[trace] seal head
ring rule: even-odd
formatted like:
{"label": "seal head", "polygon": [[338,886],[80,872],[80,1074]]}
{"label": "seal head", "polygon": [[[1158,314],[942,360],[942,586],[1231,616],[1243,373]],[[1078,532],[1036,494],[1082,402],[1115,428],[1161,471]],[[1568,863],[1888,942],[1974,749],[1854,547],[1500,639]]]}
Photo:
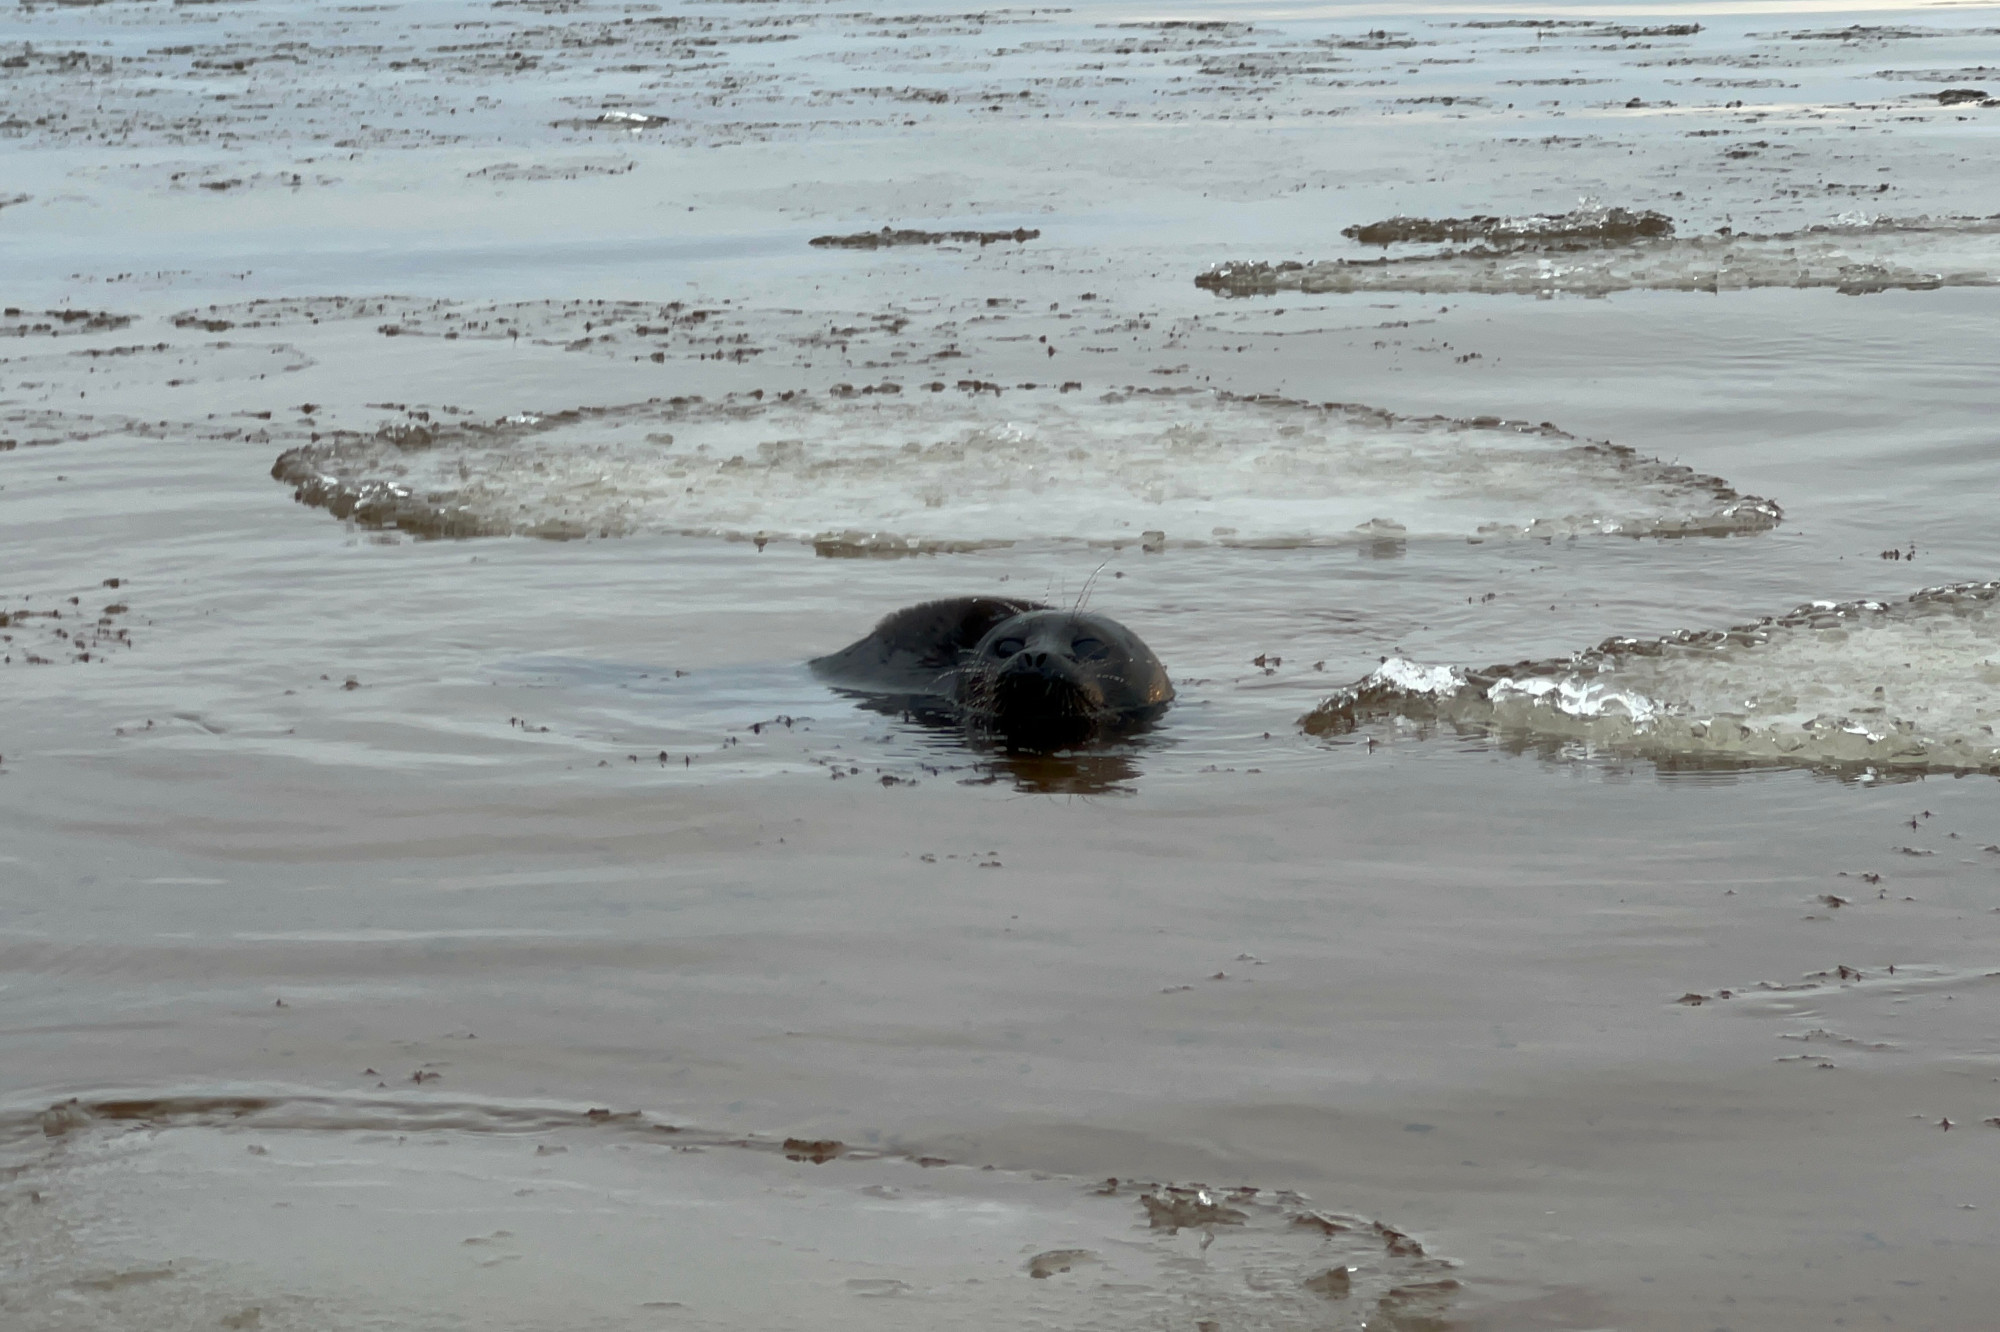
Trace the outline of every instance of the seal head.
{"label": "seal head", "polygon": [[1171,702],[1175,692],[1160,661],[1136,635],[1108,616],[1036,608],[994,624],[965,657],[953,678],[953,697],[967,723],[1000,736],[1012,746],[1034,749],[1065,748],[1152,720]]}
{"label": "seal head", "polygon": [[1175,695],[1162,664],[1137,636],[1110,617],[1004,598],[968,597],[928,602],[887,615],[870,634],[836,653],[811,661],[811,670],[834,687],[863,697],[864,706],[951,722],[999,737],[1010,749],[1044,751],[1066,748],[1145,725],[1164,711]]}

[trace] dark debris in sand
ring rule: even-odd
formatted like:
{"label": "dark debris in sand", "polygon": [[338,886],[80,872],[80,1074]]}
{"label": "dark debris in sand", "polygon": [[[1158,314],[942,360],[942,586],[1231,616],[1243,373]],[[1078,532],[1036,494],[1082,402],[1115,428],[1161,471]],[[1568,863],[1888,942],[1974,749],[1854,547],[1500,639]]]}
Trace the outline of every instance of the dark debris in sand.
{"label": "dark debris in sand", "polygon": [[[1490,144],[1563,144],[1576,158],[1543,180],[1509,203],[1536,210],[1631,156],[1621,114],[1597,121],[1606,134],[1554,136],[1552,118],[1594,113],[1556,99],[1516,107],[1512,88],[1561,84],[1564,78],[1484,80],[1482,55],[1534,54],[1573,78],[1572,54],[1633,51],[1639,58],[1590,56],[1596,72],[1636,80],[1593,111],[1664,107],[1657,84],[1672,67],[1830,66],[1867,47],[1980,38],[1988,29],[1873,25],[1767,32],[1696,45],[1701,23],[1622,23],[1596,19],[1499,19],[1392,30],[1327,22],[1316,29],[1197,19],[1094,25],[1063,10],[965,10],[904,14],[821,6],[710,5],[664,13],[559,0],[503,0],[415,17],[365,5],[286,11],[249,26],[223,24],[209,4],[148,6],[145,42],[86,42],[91,23],[121,27],[131,6],[64,7],[78,37],[0,45],[0,138],[107,153],[146,148],[213,156],[204,163],[123,162],[94,169],[106,178],[230,202],[340,182],[319,171],[378,153],[452,145],[492,163],[465,174],[482,181],[575,181],[645,172],[648,153],[772,143],[808,147],[856,133],[904,138],[1002,125],[1031,136],[1030,123],[1109,126],[1237,123],[1250,128],[1309,117],[1410,115],[1415,107],[1446,107],[1452,152],[1482,154]],[[1158,162],[1216,198],[1355,188],[1351,173],[1303,169],[1255,152],[1239,161]],[[1699,162],[1652,145],[1649,175],[1694,184],[1677,215],[1714,223],[1732,214]],[[880,248],[885,244],[1020,244],[1021,232],[892,230],[886,243],[881,232],[814,238],[830,248]],[[1782,97],[1776,106],[1684,105],[1685,113],[1775,117],[1760,133],[1773,139],[1817,133],[1823,113]],[[1795,194],[1759,194],[1792,226],[1804,220],[1784,199],[1820,197],[1811,167],[1772,152],[1737,169],[1792,182]],[[608,135],[639,161],[536,160],[551,141],[604,145]],[[1978,66],[1883,75],[1950,83],[1942,107],[1974,106],[1948,96],[1990,86]],[[801,193],[780,211],[805,214],[850,206]],[[240,150],[251,145],[293,160],[250,171]],[[924,212],[973,211],[986,201],[963,197],[919,206]],[[1463,65],[1466,78],[1437,86],[1422,65]],[[1481,140],[1479,126],[1502,122],[1534,133]],[[1005,205],[1032,209],[1059,201],[1052,194]],[[1923,165],[1935,174],[1943,155],[1930,144]],[[1667,83],[1726,86],[1718,80],[1664,78]]]}
{"label": "dark debris in sand", "polygon": [[1478,241],[1497,246],[1567,244],[1585,245],[1626,243],[1636,239],[1673,236],[1676,224],[1664,214],[1653,210],[1620,209],[1580,210],[1560,215],[1501,216],[1479,215],[1463,218],[1400,217],[1343,228],[1342,235],[1366,245],[1386,246],[1401,243],[1438,243]]}
{"label": "dark debris in sand", "polygon": [[[88,594],[51,598],[38,598],[30,594],[0,599],[0,666],[39,666],[100,662],[113,653],[133,646],[127,622],[132,609],[118,590],[126,580],[111,578]],[[101,606],[93,605],[101,597],[107,598]]]}
{"label": "dark debris in sand", "polygon": [[101,311],[66,309],[30,311],[10,306],[0,310],[0,337],[60,336],[95,333],[121,329],[133,323],[133,316]]}
{"label": "dark debris in sand", "polygon": [[1019,228],[1009,231],[985,231],[965,230],[929,231],[910,229],[893,229],[886,226],[880,230],[840,235],[823,235],[812,238],[809,244],[815,247],[862,250],[871,250],[894,247],[957,244],[976,244],[982,247],[1003,242],[1023,243],[1041,237],[1039,229]]}

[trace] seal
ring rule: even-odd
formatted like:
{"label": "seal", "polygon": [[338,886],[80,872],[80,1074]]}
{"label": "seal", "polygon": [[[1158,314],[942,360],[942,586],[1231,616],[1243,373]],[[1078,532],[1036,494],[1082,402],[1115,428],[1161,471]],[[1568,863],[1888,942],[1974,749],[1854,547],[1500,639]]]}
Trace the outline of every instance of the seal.
{"label": "seal", "polygon": [[1055,609],[1036,602],[992,597],[960,597],[922,603],[885,616],[868,635],[840,651],[811,661],[810,670],[835,688],[869,698],[875,706],[947,719],[1002,739],[1011,749],[1060,750],[1137,729],[1157,718],[1174,699],[1174,689],[1157,657],[1132,631],[1106,615]]}

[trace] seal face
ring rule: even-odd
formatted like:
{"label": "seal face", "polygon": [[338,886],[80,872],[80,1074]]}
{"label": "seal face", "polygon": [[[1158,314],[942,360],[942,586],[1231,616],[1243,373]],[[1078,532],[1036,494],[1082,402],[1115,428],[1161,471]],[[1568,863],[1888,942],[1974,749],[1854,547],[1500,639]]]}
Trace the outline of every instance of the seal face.
{"label": "seal face", "polygon": [[1173,699],[1173,689],[1160,662],[1139,638],[1109,616],[1040,609],[1019,613],[990,628],[963,661],[953,679],[955,699],[967,720],[1025,748],[1062,748],[1152,719]]}
{"label": "seal face", "polygon": [[839,652],[810,662],[814,672],[838,688],[872,696],[906,710],[949,717],[972,728],[995,735],[1014,748],[1040,750],[1067,748],[1144,725],[1164,711],[1175,695],[1162,664],[1138,636],[1108,616],[998,598],[958,598],[920,604],[886,617],[871,634]]}

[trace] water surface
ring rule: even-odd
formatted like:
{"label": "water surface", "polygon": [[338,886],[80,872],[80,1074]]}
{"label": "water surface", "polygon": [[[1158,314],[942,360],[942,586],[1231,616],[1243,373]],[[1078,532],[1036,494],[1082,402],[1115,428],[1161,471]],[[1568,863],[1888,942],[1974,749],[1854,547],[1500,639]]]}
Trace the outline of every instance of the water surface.
{"label": "water surface", "polygon": [[[0,692],[0,1235],[10,1327],[803,1326],[1822,1328],[1842,1319],[1955,1329],[1991,1306],[2000,926],[1992,766],[1997,632],[1981,598],[1921,589],[1993,580],[1991,358],[2000,181],[1989,169],[2000,18],[1979,7],[1154,12],[504,3],[21,6],[0,19]],[[917,599],[994,591],[1104,610],[1137,629],[1170,667],[1179,701],[1152,733],[1082,755],[1014,756],[832,695],[802,665]],[[1435,692],[1308,729],[1301,719],[1381,671],[1488,690],[1440,713]],[[1343,232],[1393,219],[1517,219],[1383,246]],[[1535,223],[1620,208],[1664,215],[1670,236]],[[810,242],[888,228],[987,236],[863,249]]]}

